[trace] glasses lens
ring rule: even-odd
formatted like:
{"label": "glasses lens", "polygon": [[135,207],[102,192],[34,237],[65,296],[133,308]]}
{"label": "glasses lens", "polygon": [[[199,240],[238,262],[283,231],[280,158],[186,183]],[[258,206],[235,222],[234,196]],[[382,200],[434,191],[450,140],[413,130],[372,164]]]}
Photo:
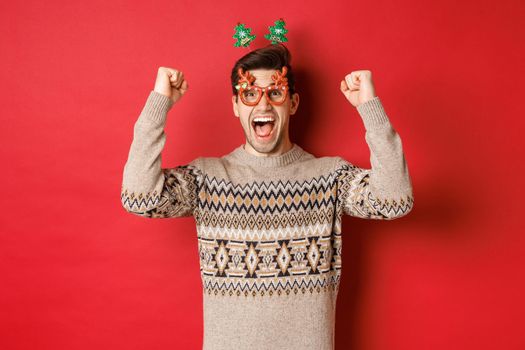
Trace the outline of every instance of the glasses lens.
{"label": "glasses lens", "polygon": [[270,86],[267,92],[270,99],[273,102],[279,103],[283,102],[286,97],[286,91],[284,87],[278,86]]}
{"label": "glasses lens", "polygon": [[250,88],[243,90],[241,93],[241,99],[246,103],[254,103],[258,100],[260,92],[258,89],[254,88]]}

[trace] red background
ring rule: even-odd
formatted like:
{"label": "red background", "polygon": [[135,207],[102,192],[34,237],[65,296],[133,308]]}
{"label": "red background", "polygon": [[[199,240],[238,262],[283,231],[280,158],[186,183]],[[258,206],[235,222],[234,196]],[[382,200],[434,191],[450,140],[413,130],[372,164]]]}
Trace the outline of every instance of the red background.
{"label": "red background", "polygon": [[229,75],[233,63],[250,49],[234,48],[233,27],[239,21],[247,24],[258,36],[251,48],[264,46],[266,28],[281,16],[286,20],[301,104],[293,120],[292,139],[314,155],[340,155],[359,166],[369,168],[369,153],[360,116],[339,91],[339,83],[351,70],[371,69],[377,92],[392,123],[401,136],[414,187],[415,207],[407,217],[389,222],[344,218],[343,278],[338,301],[336,336],[338,349],[525,349],[523,330],[524,301],[523,174],[523,38],[523,1],[449,1],[428,2],[416,1],[282,1],[278,2],[112,1],[13,1],[0,5],[0,73],[2,190],[0,232],[0,349],[201,349],[202,340],[202,302],[196,234],[193,219],[148,220],[126,213],[119,203],[122,173],[132,139],[132,128],[154,83],[159,65],[183,70],[191,89],[169,113],[163,167],[172,167],[202,156],[222,156],[243,142],[243,132],[231,109]]}

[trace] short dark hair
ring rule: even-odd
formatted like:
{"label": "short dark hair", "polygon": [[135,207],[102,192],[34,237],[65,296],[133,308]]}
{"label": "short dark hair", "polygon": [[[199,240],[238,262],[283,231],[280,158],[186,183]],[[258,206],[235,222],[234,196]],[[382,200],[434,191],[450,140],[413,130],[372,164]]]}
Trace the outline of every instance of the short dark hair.
{"label": "short dark hair", "polygon": [[243,71],[258,69],[272,69],[281,70],[282,66],[286,66],[288,71],[286,76],[288,80],[289,94],[292,95],[295,93],[295,80],[291,65],[291,52],[281,43],[276,44],[270,44],[265,47],[257,49],[246,54],[237,61],[231,71],[231,82],[233,95],[237,95],[237,90],[235,87],[238,83],[239,77],[237,72],[239,68],[243,68]]}

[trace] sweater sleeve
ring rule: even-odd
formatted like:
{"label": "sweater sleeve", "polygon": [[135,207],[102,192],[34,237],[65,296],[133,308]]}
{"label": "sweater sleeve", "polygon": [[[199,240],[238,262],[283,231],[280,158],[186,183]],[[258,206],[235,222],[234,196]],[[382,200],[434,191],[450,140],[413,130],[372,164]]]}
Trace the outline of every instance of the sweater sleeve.
{"label": "sweater sleeve", "polygon": [[385,112],[380,99],[376,96],[375,98],[357,106],[358,111],[363,120],[366,131],[365,138],[371,153],[370,157],[371,169],[359,168],[340,157],[336,157],[336,170],[338,186],[338,207],[342,209],[345,214],[366,219],[375,219],[392,220],[403,216],[409,213],[413,207],[413,194],[411,181],[402,147],[401,138],[391,124]]}
{"label": "sweater sleeve", "polygon": [[134,134],[127,161],[124,167],[121,191],[121,204],[127,212],[149,218],[162,218],[192,216],[196,206],[198,189],[202,176],[197,164],[198,158],[190,163],[172,168],[161,168],[161,153],[165,145],[166,137],[164,130],[167,114],[174,103],[169,98],[152,90],[139,117],[134,126]]}

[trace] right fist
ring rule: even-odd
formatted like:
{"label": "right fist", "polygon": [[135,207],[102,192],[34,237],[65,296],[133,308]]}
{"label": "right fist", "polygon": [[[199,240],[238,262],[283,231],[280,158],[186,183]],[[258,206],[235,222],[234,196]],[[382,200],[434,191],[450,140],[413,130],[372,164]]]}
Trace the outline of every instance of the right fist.
{"label": "right fist", "polygon": [[164,67],[159,67],[154,89],[155,92],[162,94],[168,97],[175,103],[184,95],[188,88],[188,84],[184,77],[183,73],[172,68]]}

